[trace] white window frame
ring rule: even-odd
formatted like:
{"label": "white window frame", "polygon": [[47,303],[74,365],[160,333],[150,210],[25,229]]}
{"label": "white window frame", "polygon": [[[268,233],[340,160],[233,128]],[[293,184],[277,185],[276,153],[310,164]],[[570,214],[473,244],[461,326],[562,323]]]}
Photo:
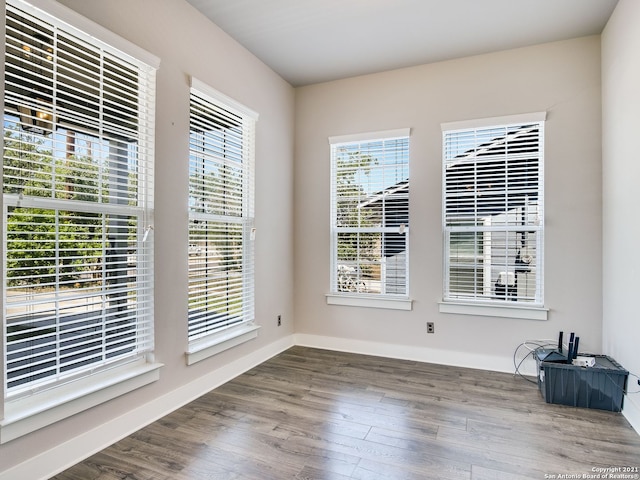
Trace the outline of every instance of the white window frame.
{"label": "white window frame", "polygon": [[[258,326],[255,322],[254,242],[256,233],[254,208],[255,132],[258,114],[192,76],[191,81],[191,98],[189,172],[189,253],[188,258],[189,280],[189,306],[187,364],[192,364],[257,337]],[[229,227],[240,234],[241,249],[225,247],[221,253],[213,246]],[[204,177],[222,170],[233,170],[240,179],[231,180],[232,191],[222,187],[220,177]],[[240,272],[230,273],[224,263],[219,260],[220,255],[233,256],[233,262],[241,264]],[[222,123],[229,123],[233,128],[221,128]],[[192,171],[204,172],[199,176],[192,175]],[[213,193],[222,188],[222,193]]]}
{"label": "white window frame", "polygon": [[[330,290],[326,295],[327,303],[331,305],[352,306],[401,310],[412,310],[412,302],[409,296],[409,237],[410,231],[408,221],[398,226],[358,227],[347,227],[338,225],[337,193],[338,189],[338,168],[337,161],[341,149],[359,147],[366,148],[371,145],[377,145],[389,141],[391,146],[397,140],[406,141],[406,149],[402,152],[406,157],[406,162],[398,162],[397,166],[406,167],[407,172],[405,185],[401,194],[406,196],[406,209],[407,221],[409,214],[409,200],[408,196],[409,174],[410,127],[400,129],[336,136],[329,137],[331,156],[331,217],[330,221],[331,235],[331,257]],[[339,233],[376,233],[398,235],[404,238],[404,293],[393,293],[385,292],[386,279],[381,270],[381,280],[380,293],[369,293],[366,288],[361,290],[357,288],[344,290],[344,276],[353,276],[352,272],[339,271],[340,267],[338,256],[338,239]],[[356,284],[366,284],[366,280],[356,275]],[[381,198],[394,193],[386,190],[378,194]],[[381,171],[386,167],[380,167]]]}
{"label": "white window frame", "polygon": [[[441,124],[443,139],[443,205],[442,214],[443,236],[443,299],[438,306],[441,313],[464,314],[538,320],[546,320],[548,311],[544,304],[544,131],[546,112],[537,112],[524,114],[479,119]],[[487,217],[482,225],[454,226],[448,224],[447,206],[449,202],[456,202],[458,198],[467,205],[476,204],[467,198],[456,197],[455,190],[448,191],[447,183],[449,168],[455,168],[456,162],[461,163],[457,156],[464,156],[464,152],[457,152],[455,142],[457,138],[471,137],[486,138],[494,129],[512,132],[516,129],[533,124],[538,133],[538,155],[536,159],[538,166],[538,186],[535,196],[535,218],[529,219],[527,214],[526,227],[519,225],[491,225],[491,218]],[[516,273],[505,272],[500,278],[511,290],[505,288],[505,292],[511,292],[511,297],[506,293],[498,292],[498,279],[494,290],[494,285],[484,285],[481,293],[450,292],[450,255],[449,251],[451,235],[457,232],[466,232],[471,235],[483,235],[483,251],[477,254],[481,257],[479,261],[470,261],[483,279],[483,285],[494,280],[491,234],[493,229],[511,235],[525,235],[524,230],[535,236],[536,242],[532,266],[535,270],[535,287],[532,299],[514,292],[515,288],[512,279]],[[503,268],[510,271],[515,267],[510,260],[505,260],[509,263]],[[465,161],[474,160],[476,155],[471,153]],[[475,209],[475,214],[478,219],[482,218],[481,213]],[[507,159],[517,157],[506,154]],[[508,209],[502,215],[510,215]],[[521,206],[523,221],[525,214]]]}
{"label": "white window frame", "polygon": [[[2,356],[3,400],[0,404],[0,443],[7,442],[155,381],[159,378],[160,363],[155,362],[153,352],[153,175],[155,96],[155,73],[159,65],[159,59],[57,2],[50,0],[7,0],[7,10],[19,9],[21,16],[28,16],[37,24],[43,24],[57,35],[70,38],[87,49],[109,57],[117,65],[123,62],[137,70],[139,90],[131,93],[138,100],[137,113],[133,122],[139,122],[133,129],[137,153],[136,159],[139,170],[136,206],[96,201],[87,202],[61,198],[4,193],[2,202],[4,238],[2,245],[3,267],[3,329],[7,330],[7,315],[6,280],[7,258],[6,222],[8,207],[40,208],[55,211],[68,209],[79,212],[132,216],[137,218],[136,260],[126,259],[136,265],[136,340],[140,346],[124,356],[116,363],[107,362],[98,366],[75,371],[68,377],[57,375],[55,382],[33,384],[30,390],[25,388],[7,390],[7,336],[2,334]],[[21,123],[27,126],[30,116],[43,118],[45,122],[37,124],[33,119],[36,134],[47,136],[59,125],[71,130],[75,127],[64,124],[65,113],[55,111],[59,104],[59,97],[55,87],[51,98],[52,114],[41,116],[30,113],[35,107],[27,97],[24,104],[17,100],[23,109],[17,108]],[[54,45],[47,61],[51,65],[59,65]],[[88,106],[91,122],[96,122],[99,110]],[[5,115],[15,116],[7,102],[9,95],[5,95]],[[122,150],[117,150],[114,154],[121,158]],[[17,62],[6,57],[5,69],[10,61]],[[92,128],[87,126],[87,133],[92,134]],[[79,298],[84,294],[78,290]],[[67,115],[76,113],[70,110]]]}

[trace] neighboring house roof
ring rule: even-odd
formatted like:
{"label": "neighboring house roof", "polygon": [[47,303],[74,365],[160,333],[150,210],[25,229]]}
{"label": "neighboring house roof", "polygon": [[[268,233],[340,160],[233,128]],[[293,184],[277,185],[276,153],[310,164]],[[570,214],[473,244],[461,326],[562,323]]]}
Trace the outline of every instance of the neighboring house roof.
{"label": "neighboring house roof", "polygon": [[409,180],[407,179],[379,192],[372,194],[359,204],[357,208],[369,208],[377,204],[380,204],[383,200],[387,199],[387,201],[396,199],[403,198],[407,198],[409,187]]}
{"label": "neighboring house roof", "polygon": [[[524,126],[505,135],[491,140],[459,155],[446,167],[447,194],[451,194],[482,199],[481,213],[485,216],[494,216],[524,205],[528,202],[537,200],[539,183],[539,165],[531,161],[533,153],[537,157],[541,144],[530,139],[538,136],[538,124]],[[469,202],[462,202],[454,205],[447,204],[447,214],[458,214],[462,216],[473,212],[477,206]],[[503,158],[507,150],[512,156],[507,164]],[[509,188],[505,188],[508,179]]]}
{"label": "neighboring house roof", "polygon": [[[539,145],[529,140],[532,135],[538,135],[538,125],[526,125],[503,136],[498,137],[456,156],[454,162],[447,166],[447,176],[451,183],[456,185],[456,191],[468,191],[471,186],[475,186],[474,194],[486,199],[492,195],[497,199],[505,198],[504,182],[500,183],[500,179],[509,177],[510,181],[518,184],[518,189],[510,190],[508,194],[510,207],[522,205],[526,197],[529,201],[537,199],[537,188],[532,188],[538,185],[538,166],[531,163],[531,159],[526,153],[538,153]],[[409,190],[409,178],[378,192],[372,194],[359,204],[357,208],[370,208],[379,207],[383,200],[387,206],[391,208],[407,198]],[[503,158],[478,162],[483,157],[493,157],[505,152],[505,147],[508,143],[510,152],[516,151],[521,157],[509,160],[509,172]],[[493,215],[505,212],[505,204],[497,203]],[[473,171],[484,170],[492,172],[492,175],[470,176]],[[399,223],[408,224],[408,217]]]}
{"label": "neighboring house roof", "polygon": [[409,180],[407,179],[392,186],[386,189],[375,193],[371,195],[358,205],[358,208],[365,209],[384,209],[384,215],[382,215],[383,227],[398,227],[398,232],[388,232],[384,234],[383,249],[383,255],[386,257],[395,256],[405,251],[405,233],[400,231],[401,225],[408,226],[408,208]]}
{"label": "neighboring house roof", "polygon": [[[528,153],[537,153],[541,145],[530,140],[532,136],[537,136],[539,127],[535,124],[524,126],[487,142],[456,156],[453,162],[447,166],[447,181],[449,185],[449,192],[457,192],[470,196],[476,196],[483,199],[482,213],[488,216],[498,215],[537,199],[539,177],[537,164],[533,163]],[[358,208],[367,209],[381,208],[384,203],[384,227],[398,227],[409,224],[409,215],[405,205],[408,200],[410,181],[407,179],[370,195],[358,205]],[[384,256],[390,256],[400,253],[398,238],[402,234],[398,232],[385,235]],[[448,212],[462,216],[475,212],[475,206],[467,203],[448,206]],[[516,151],[520,155],[510,160],[508,166],[500,154],[504,154],[507,144],[510,152]],[[507,178],[515,188],[505,189],[505,182]],[[489,175],[477,175],[481,169],[492,173]],[[479,161],[483,156],[488,159]]]}

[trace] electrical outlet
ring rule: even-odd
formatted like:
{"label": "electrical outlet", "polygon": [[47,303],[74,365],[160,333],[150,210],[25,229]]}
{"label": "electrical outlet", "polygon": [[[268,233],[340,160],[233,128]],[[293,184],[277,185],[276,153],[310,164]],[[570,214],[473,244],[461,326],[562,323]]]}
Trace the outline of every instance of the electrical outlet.
{"label": "electrical outlet", "polygon": [[435,333],[435,329],[434,322],[427,322],[426,327],[427,325],[427,332],[428,334],[432,334]]}
{"label": "electrical outlet", "polygon": [[278,315],[277,318],[277,326],[281,326],[281,315]]}

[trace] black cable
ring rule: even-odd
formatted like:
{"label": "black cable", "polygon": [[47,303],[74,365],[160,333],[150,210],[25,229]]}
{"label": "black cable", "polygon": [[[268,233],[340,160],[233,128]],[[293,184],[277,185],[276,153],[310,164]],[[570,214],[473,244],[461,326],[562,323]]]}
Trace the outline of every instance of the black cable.
{"label": "black cable", "polygon": [[[554,347],[557,345],[546,343],[541,343],[534,341],[525,341],[519,345],[515,350],[513,356],[513,361],[515,370],[514,372],[514,376],[517,375],[530,383],[538,384],[537,380],[532,380],[524,375],[520,372],[520,367],[529,356],[533,356],[539,349],[549,347]],[[528,352],[517,364],[516,361],[517,355],[520,348],[524,347],[528,348],[529,344],[530,345],[537,347],[533,349],[529,349],[529,354]],[[536,376],[537,378],[537,371]]]}
{"label": "black cable", "polygon": [[521,343],[516,349],[513,354],[514,372],[514,376],[518,375],[522,378],[531,383],[535,383],[532,380],[524,376],[519,370],[519,369],[522,364],[535,350],[530,350],[528,354],[524,356],[522,360],[517,364],[516,361],[517,354],[521,347],[525,346],[525,343]]}
{"label": "black cable", "polygon": [[[614,385],[617,389],[621,390],[623,394],[636,394],[640,393],[640,390],[630,392],[626,390],[625,389],[623,385],[621,385],[608,374],[610,373],[604,372],[607,377]],[[636,375],[632,373],[629,373],[628,376],[631,377],[636,377],[636,379],[640,378]],[[627,380],[627,387],[628,389],[628,384],[629,382]]]}
{"label": "black cable", "polygon": [[[637,381],[636,384],[640,385],[640,378],[638,375],[631,373],[629,373],[630,378],[631,377],[635,377]],[[628,394],[636,394],[640,393],[640,390],[636,390],[638,391],[628,392],[628,391],[624,393]]]}

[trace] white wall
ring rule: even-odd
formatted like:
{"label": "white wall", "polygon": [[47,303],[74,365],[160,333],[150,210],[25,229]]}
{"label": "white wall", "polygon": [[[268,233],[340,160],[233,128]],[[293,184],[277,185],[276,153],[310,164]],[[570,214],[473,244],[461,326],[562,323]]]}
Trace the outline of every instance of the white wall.
{"label": "white wall", "polygon": [[[621,0],[602,34],[603,155],[603,271],[604,351],[623,365],[628,370],[640,376],[640,325],[638,309],[638,297],[640,290],[640,257],[637,252],[640,238],[640,224],[637,210],[640,206],[640,157],[638,151],[638,139],[640,135],[640,63],[637,56],[640,51],[640,3],[636,0]],[[640,395],[628,395],[625,399],[624,413],[636,429],[640,432]],[[635,391],[639,389],[635,378],[630,378],[628,390]]]}
{"label": "white wall", "polygon": [[[594,36],[375,74],[296,89],[295,238],[295,302],[296,336],[299,343],[500,370],[513,371],[511,356],[518,345],[526,339],[557,338],[558,331],[575,332],[581,337],[581,350],[600,353],[602,337],[601,266],[601,166],[600,37]],[[545,305],[550,309],[547,322],[438,313],[438,303],[442,296],[441,157],[441,122],[547,111],[545,163],[546,229]],[[413,312],[327,305],[324,296],[329,287],[330,245],[329,226],[329,136],[411,127],[410,294],[414,301]],[[435,322],[435,334],[427,335],[425,322]]]}
{"label": "white wall", "polygon": [[[86,433],[115,421],[125,414],[124,426],[112,428],[108,433],[116,435],[142,421],[153,403],[165,398],[168,406],[179,397],[176,392],[183,388],[193,392],[225,376],[211,377],[214,373],[231,365],[237,369],[248,367],[245,359],[261,360],[260,356],[290,343],[293,330],[293,233],[292,229],[294,100],[293,88],[183,0],[111,0],[107,1],[61,0],[60,2],[161,58],[157,79],[155,265],[156,359],[165,364],[158,382],[29,435],[0,446],[0,478],[6,473],[11,465],[50,462],[52,470],[59,458],[37,458],[38,454],[71,441],[69,449],[77,449],[76,455],[83,455],[87,446],[78,444]],[[256,318],[261,327],[258,338],[187,368],[184,354],[187,343],[187,209],[189,90],[190,74],[259,113],[256,147]],[[277,314],[282,314],[283,326],[276,327]],[[109,443],[114,439],[107,436],[103,441]],[[18,478],[38,478],[30,475]]]}

